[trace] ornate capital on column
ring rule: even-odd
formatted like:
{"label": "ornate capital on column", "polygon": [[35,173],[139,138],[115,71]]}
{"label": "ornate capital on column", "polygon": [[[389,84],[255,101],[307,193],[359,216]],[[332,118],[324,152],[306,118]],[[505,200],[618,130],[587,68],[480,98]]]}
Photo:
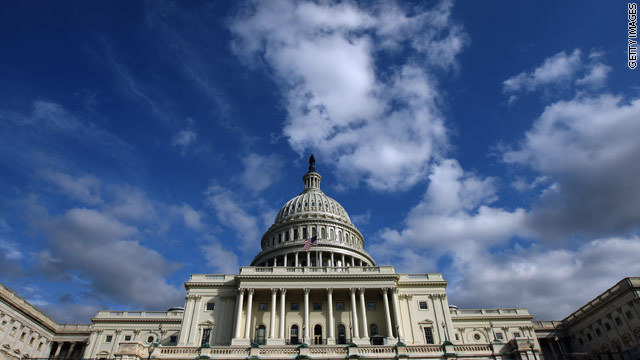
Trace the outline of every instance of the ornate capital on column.
{"label": "ornate capital on column", "polygon": [[333,288],[328,288],[326,289],[328,294],[331,295],[333,291]]}
{"label": "ornate capital on column", "polygon": [[254,288],[251,288],[247,289],[247,291],[249,295],[253,295],[255,291],[255,290]]}
{"label": "ornate capital on column", "polygon": [[277,294],[278,288],[271,288],[272,295],[273,294]]}
{"label": "ornate capital on column", "polygon": [[395,294],[397,295],[399,292],[399,288],[395,287],[396,288],[392,288],[391,291]]}
{"label": "ornate capital on column", "polygon": [[384,295],[388,294],[387,293],[390,289],[387,287],[385,287],[381,289],[382,294]]}
{"label": "ornate capital on column", "polygon": [[350,288],[349,291],[350,289],[350,293],[351,295],[355,295],[357,289],[355,288]]}
{"label": "ornate capital on column", "polygon": [[282,295],[286,294],[287,290],[286,288],[280,288],[279,290]]}
{"label": "ornate capital on column", "polygon": [[244,295],[245,289],[246,288],[241,288],[237,289],[238,296],[239,295]]}
{"label": "ornate capital on column", "polygon": [[306,296],[307,295],[310,293],[310,288],[303,288],[303,290]]}
{"label": "ornate capital on column", "polygon": [[358,288],[359,293],[362,295],[366,294],[365,293],[365,288]]}
{"label": "ornate capital on column", "polygon": [[117,329],[115,332],[116,335],[118,335],[122,333],[122,330],[121,329]]}

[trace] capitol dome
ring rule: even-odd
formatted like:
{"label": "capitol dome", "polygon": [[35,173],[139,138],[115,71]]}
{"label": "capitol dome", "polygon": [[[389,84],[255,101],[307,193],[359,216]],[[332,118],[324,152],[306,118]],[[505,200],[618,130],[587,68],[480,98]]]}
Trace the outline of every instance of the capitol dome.
{"label": "capitol dome", "polygon": [[[322,176],[315,171],[315,161],[312,154],[309,161],[309,171],[303,176],[304,190],[297,196],[286,202],[277,215],[272,225],[263,235],[261,243],[262,250],[254,259],[250,265],[255,266],[320,267],[327,266],[339,267],[350,266],[375,266],[375,262],[364,249],[364,239],[362,235],[351,221],[347,212],[337,201],[326,195],[320,188]],[[314,238],[318,241],[305,251],[305,240]]]}

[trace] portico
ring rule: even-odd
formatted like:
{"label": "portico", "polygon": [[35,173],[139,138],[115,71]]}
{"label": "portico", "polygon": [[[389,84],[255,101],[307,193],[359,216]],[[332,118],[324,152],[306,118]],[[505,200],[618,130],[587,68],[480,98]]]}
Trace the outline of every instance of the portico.
{"label": "portico", "polygon": [[[391,269],[377,267],[325,268],[315,269],[323,272],[313,272],[305,268],[286,268],[289,273],[302,273],[306,287],[298,287],[289,279],[282,279],[281,285],[271,271],[261,275],[261,268],[246,267],[241,269],[240,280],[236,301],[235,328],[232,344],[245,346],[254,342],[266,345],[279,345],[301,343],[317,345],[344,343],[369,344],[372,337],[383,337],[388,345],[396,343],[398,335],[394,330],[402,331],[401,321],[398,322],[400,311],[393,306],[398,306],[397,295],[393,290],[395,286]],[[367,273],[381,274],[382,282],[378,278],[375,284],[366,284],[360,274],[364,274],[365,268]],[[326,282],[326,272],[334,272],[341,275],[343,282]],[[263,330],[266,335],[264,341],[261,336]],[[373,280],[369,274],[369,283]],[[356,269],[362,270],[359,274]]]}

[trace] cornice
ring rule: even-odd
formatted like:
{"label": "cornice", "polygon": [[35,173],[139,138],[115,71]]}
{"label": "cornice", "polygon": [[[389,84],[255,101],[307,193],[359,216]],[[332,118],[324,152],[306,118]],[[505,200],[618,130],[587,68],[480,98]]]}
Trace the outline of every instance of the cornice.
{"label": "cornice", "polygon": [[181,323],[183,318],[178,318],[92,318],[91,320],[95,323],[112,323],[116,322],[121,323],[127,323],[131,322],[140,323],[156,323],[160,322],[167,323]]}

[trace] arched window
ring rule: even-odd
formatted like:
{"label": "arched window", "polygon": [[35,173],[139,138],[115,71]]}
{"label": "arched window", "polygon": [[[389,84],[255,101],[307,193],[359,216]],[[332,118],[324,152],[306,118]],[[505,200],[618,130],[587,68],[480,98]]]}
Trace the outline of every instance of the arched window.
{"label": "arched window", "polygon": [[329,239],[332,240],[334,239],[334,231],[332,227],[329,231]]}
{"label": "arched window", "polygon": [[312,237],[317,236],[317,229],[314,225],[314,227],[312,227]]}
{"label": "arched window", "polygon": [[346,329],[344,324],[339,324],[337,328],[337,335],[338,333],[337,339],[337,343],[340,344],[346,344]]}
{"label": "arched window", "polygon": [[324,239],[326,238],[326,231],[325,227],[322,227],[321,230],[321,238]]}
{"label": "arched window", "polygon": [[370,330],[369,332],[371,337],[379,335],[378,334],[378,328],[376,324],[370,324]]}
{"label": "arched window", "polygon": [[266,342],[265,337],[266,333],[266,329],[265,325],[261,325],[256,329],[255,342],[260,345],[264,345]]}
{"label": "arched window", "polygon": [[299,329],[298,325],[295,324],[291,326],[290,333],[290,343],[293,344],[299,344]]}
{"label": "arched window", "polygon": [[294,231],[294,240],[297,240],[299,237],[299,233],[297,228],[295,228]]}
{"label": "arched window", "polygon": [[285,240],[286,242],[290,241],[290,231],[287,230],[285,234],[286,234],[285,236]]}
{"label": "arched window", "polygon": [[308,231],[306,227],[303,227],[303,239],[307,239],[308,237]]}

